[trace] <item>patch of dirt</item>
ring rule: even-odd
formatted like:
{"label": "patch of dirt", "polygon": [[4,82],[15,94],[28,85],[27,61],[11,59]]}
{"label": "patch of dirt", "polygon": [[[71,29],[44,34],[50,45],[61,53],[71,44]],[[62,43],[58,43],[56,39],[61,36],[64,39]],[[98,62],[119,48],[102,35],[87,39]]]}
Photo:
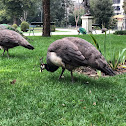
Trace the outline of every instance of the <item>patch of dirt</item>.
{"label": "patch of dirt", "polygon": [[[96,77],[101,76],[105,77],[109,75],[106,75],[102,72],[100,73],[93,69],[89,67],[85,67],[83,66],[78,68],[74,71],[77,72],[80,74],[84,74],[87,75],[91,77]],[[119,67],[115,70],[113,71],[117,74],[122,74],[126,72],[126,68],[122,67],[122,65],[119,65],[121,66],[117,66]],[[126,66],[126,61],[124,65]]]}

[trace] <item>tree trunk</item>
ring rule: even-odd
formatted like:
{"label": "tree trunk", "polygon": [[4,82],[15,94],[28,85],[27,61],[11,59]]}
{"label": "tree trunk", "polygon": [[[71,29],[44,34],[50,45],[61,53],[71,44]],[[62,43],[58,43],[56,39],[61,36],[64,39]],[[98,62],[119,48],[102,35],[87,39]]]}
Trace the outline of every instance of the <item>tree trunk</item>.
{"label": "tree trunk", "polygon": [[75,16],[76,28],[77,30],[77,27],[79,19],[79,10],[77,11],[76,9],[75,12],[74,16]]}
{"label": "tree trunk", "polygon": [[13,20],[13,24],[17,24],[18,21],[16,20],[18,20],[14,15]]}
{"label": "tree trunk", "polygon": [[75,16],[76,28],[77,30],[78,26],[79,16],[77,16],[76,18]]}
{"label": "tree trunk", "polygon": [[50,36],[50,0],[42,0],[43,4],[43,36],[48,37]]}

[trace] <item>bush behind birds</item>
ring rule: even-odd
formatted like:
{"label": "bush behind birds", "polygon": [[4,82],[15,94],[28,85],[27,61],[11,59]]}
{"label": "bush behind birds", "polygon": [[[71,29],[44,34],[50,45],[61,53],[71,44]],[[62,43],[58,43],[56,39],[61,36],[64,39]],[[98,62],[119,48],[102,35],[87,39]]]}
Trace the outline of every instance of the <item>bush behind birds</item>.
{"label": "bush behind birds", "polygon": [[24,20],[21,24],[21,31],[26,32],[28,31],[29,27],[29,23],[25,21]]}
{"label": "bush behind birds", "polygon": [[12,27],[15,29],[17,29],[18,25],[17,27],[17,24],[13,24]]}

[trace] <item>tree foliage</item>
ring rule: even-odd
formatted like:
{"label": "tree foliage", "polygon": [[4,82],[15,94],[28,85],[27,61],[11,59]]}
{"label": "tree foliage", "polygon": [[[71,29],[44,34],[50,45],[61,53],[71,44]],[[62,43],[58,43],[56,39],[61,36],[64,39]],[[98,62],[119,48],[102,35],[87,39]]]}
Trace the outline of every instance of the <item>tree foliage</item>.
{"label": "tree foliage", "polygon": [[11,18],[8,14],[7,16],[7,12],[4,5],[2,1],[0,1],[0,24],[4,23],[8,23],[8,20],[11,20]]}
{"label": "tree foliage", "polygon": [[6,14],[13,18],[14,22],[13,23],[17,24],[17,20],[19,19],[26,20],[28,13],[32,13],[34,11],[33,6],[34,8],[33,4],[34,6],[36,1],[34,0],[3,0],[2,3],[4,4],[6,12],[8,13]]}
{"label": "tree foliage", "polygon": [[123,5],[124,12],[126,15],[126,0],[124,0]]}
{"label": "tree foliage", "polygon": [[17,18],[19,18],[20,17],[22,13],[21,2],[20,0],[19,1],[15,0],[3,0],[5,7],[6,10],[8,15],[9,15],[13,18],[14,22],[14,24],[17,24]]}
{"label": "tree foliage", "polygon": [[81,7],[77,7],[79,8],[75,7],[73,12],[74,18],[76,20],[74,20],[76,23],[76,28],[77,30],[77,26],[81,24],[81,19],[82,21],[81,16],[84,15],[84,9]]}
{"label": "tree foliage", "polygon": [[64,17],[65,9],[64,8],[64,4],[62,0],[51,0],[50,7],[51,12],[50,10],[51,16],[51,21],[57,21],[55,20],[61,21]]}
{"label": "tree foliage", "polygon": [[[3,9],[1,9],[3,7],[5,11],[4,14],[4,15],[7,15],[3,18],[9,17],[14,20],[13,23],[15,24],[20,18],[21,22],[24,21],[32,22],[33,21],[38,21],[38,22],[42,21],[42,15],[43,11],[42,6],[42,1],[38,0],[1,0],[0,3],[0,11],[2,10],[1,14],[2,13],[3,15]],[[61,25],[63,23],[67,23],[68,21],[69,9],[72,4],[72,0],[51,0],[50,3],[50,14],[51,18],[49,19],[53,22],[56,22],[57,25]],[[4,21],[2,17],[4,16],[1,16],[0,19]],[[10,19],[9,20],[10,22]]]}
{"label": "tree foliage", "polygon": [[108,27],[108,23],[113,15],[113,12],[114,10],[112,6],[112,1],[110,0],[91,0],[91,13],[94,17],[96,21],[96,23],[97,23],[104,27]]}
{"label": "tree foliage", "polygon": [[[70,8],[72,5],[72,1],[70,0],[51,0],[50,3],[50,11],[51,21],[53,21],[57,23],[57,25],[61,25],[62,23],[66,23],[66,25],[68,21],[68,17],[70,9]],[[68,9],[69,7],[69,11]]]}

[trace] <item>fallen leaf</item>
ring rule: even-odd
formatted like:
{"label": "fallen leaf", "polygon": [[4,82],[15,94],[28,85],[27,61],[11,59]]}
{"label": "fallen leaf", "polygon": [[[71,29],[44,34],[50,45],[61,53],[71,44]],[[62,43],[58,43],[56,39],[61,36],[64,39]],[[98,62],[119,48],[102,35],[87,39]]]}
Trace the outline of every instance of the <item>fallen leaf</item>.
{"label": "fallen leaf", "polygon": [[95,107],[96,103],[96,102],[94,102],[93,104]]}
{"label": "fallen leaf", "polygon": [[62,106],[65,106],[65,104],[62,104]]}
{"label": "fallen leaf", "polygon": [[81,99],[80,101],[82,102],[85,101]]}
{"label": "fallen leaf", "polygon": [[83,109],[86,109],[86,107],[83,107]]}
{"label": "fallen leaf", "polygon": [[88,80],[86,83],[87,84],[89,84]]}
{"label": "fallen leaf", "polygon": [[10,84],[15,84],[16,83],[16,79],[12,81],[11,80]]}
{"label": "fallen leaf", "polygon": [[89,90],[90,95],[91,94],[91,90]]}

